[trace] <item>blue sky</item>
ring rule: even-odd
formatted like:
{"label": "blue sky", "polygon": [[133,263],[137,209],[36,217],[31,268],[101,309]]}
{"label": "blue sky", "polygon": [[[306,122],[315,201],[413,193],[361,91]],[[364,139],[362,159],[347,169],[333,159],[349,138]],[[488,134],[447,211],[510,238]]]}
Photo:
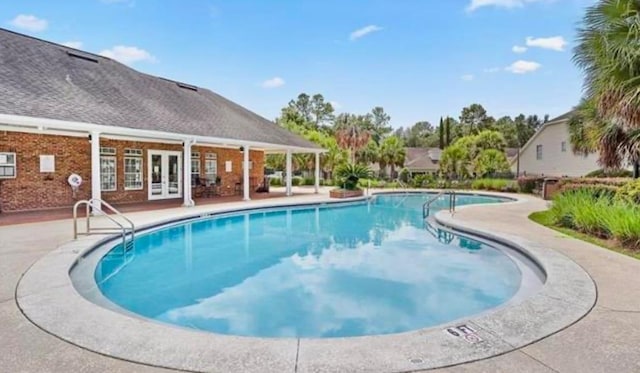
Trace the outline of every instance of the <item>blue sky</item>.
{"label": "blue sky", "polygon": [[382,106],[391,115],[393,127],[406,126],[425,119],[435,124],[442,115],[458,116],[461,108],[475,102],[480,103],[495,117],[520,113],[560,115],[577,103],[581,95],[582,74],[571,61],[576,26],[590,0],[283,0],[277,1],[255,0],[93,0],[75,1],[23,0],[1,2],[0,7],[1,27],[113,57],[140,71],[206,87],[270,119],[275,118],[283,106],[300,92],[321,93],[342,112],[365,113],[375,106]]}

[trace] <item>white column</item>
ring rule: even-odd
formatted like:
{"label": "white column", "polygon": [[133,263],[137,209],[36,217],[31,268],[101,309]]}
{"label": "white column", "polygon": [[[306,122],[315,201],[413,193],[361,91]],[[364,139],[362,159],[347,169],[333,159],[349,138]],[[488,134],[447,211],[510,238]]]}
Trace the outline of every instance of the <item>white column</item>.
{"label": "white column", "polygon": [[[91,139],[91,197],[94,199],[101,199],[101,193],[100,150],[100,132],[94,131],[90,133]],[[96,210],[101,210],[101,206],[100,203],[95,203],[91,206]]]}
{"label": "white column", "polygon": [[291,150],[287,150],[286,155],[286,195],[291,197],[292,193],[292,155]]}
{"label": "white column", "polygon": [[320,153],[315,153],[315,182],[314,186],[315,190],[315,194],[319,193],[320,173]]}
{"label": "white column", "polygon": [[248,145],[244,145],[243,172],[243,190],[244,194],[243,199],[245,201],[250,201],[250,172],[249,168],[250,162],[249,158],[250,154],[250,149]]}
{"label": "white column", "polygon": [[183,207],[192,207],[196,204],[192,198],[191,171],[191,164],[192,146],[195,142],[192,140],[185,140],[183,144],[184,149],[183,154]]}

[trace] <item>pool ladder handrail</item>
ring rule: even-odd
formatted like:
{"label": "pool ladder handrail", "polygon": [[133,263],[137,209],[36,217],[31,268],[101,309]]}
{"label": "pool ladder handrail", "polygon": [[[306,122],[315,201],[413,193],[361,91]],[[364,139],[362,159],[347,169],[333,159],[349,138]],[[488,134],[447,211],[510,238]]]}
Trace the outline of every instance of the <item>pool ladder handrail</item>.
{"label": "pool ladder handrail", "polygon": [[434,196],[428,200],[423,204],[423,218],[425,219],[429,216],[430,212],[431,205],[441,197],[448,193],[449,195],[449,212],[453,214],[455,212],[456,202],[456,194],[455,190],[450,190],[452,191],[447,192],[447,190],[442,190]]}
{"label": "pool ladder handrail", "polygon": [[[130,250],[134,247],[135,231],[135,224],[128,218],[118,210],[108,203],[98,198],[92,198],[88,200],[81,200],[75,203],[73,209],[73,221],[74,239],[77,239],[79,235],[103,234],[110,233],[121,233],[123,249],[125,252]],[[107,217],[113,223],[119,228],[101,227],[91,227],[90,219],[92,215],[99,215]],[[86,205],[86,232],[79,232],[78,227],[78,208],[82,205]],[[119,221],[109,214],[101,210],[104,207],[126,222],[126,225]],[[127,242],[127,235],[131,237]]]}

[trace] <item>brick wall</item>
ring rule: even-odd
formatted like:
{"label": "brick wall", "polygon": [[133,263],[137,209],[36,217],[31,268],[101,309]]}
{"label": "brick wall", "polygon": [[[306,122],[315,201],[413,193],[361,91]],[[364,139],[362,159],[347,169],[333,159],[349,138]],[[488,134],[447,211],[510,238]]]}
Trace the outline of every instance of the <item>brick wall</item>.
{"label": "brick wall", "polygon": [[[0,152],[16,152],[17,174],[15,179],[0,179],[0,211],[18,211],[72,206],[76,200],[91,198],[91,145],[87,137],[76,137],[15,132],[0,132]],[[116,148],[117,191],[102,191],[102,198],[111,203],[129,203],[148,201],[148,150],[169,150],[182,152],[183,148],[178,144],[169,144],[101,139],[101,146]],[[205,153],[217,153],[217,168],[222,184],[220,189],[223,195],[234,194],[236,182],[242,182],[242,168],[243,154],[235,149],[194,146],[192,151],[200,153],[201,163],[201,175],[204,175]],[[143,190],[124,190],[124,148],[139,149],[143,150]],[[253,163],[251,174],[258,184],[262,179],[264,166],[264,153],[260,151],[250,151],[250,159]],[[55,155],[55,173],[40,173],[40,155]],[[77,173],[84,179],[75,199],[66,179],[72,173]],[[232,172],[225,172],[225,161],[232,161]]]}

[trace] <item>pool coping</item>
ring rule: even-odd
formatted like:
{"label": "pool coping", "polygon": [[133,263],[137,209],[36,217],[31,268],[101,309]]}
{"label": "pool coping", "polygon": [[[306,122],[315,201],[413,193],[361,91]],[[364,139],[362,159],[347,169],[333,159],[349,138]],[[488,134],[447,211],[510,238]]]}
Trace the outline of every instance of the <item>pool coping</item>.
{"label": "pool coping", "polygon": [[[69,270],[88,250],[105,241],[109,237],[89,236],[65,244],[40,259],[23,275],[16,289],[16,301],[23,314],[33,323],[50,334],[85,349],[124,360],[160,367],[199,372],[220,371],[266,372],[301,371],[379,371],[402,372],[450,366],[479,360],[502,354],[525,346],[563,329],[584,317],[594,305],[597,297],[595,285],[590,277],[579,265],[557,252],[522,238],[495,234],[463,225],[447,212],[441,211],[435,215],[436,222],[450,229],[496,241],[535,258],[547,275],[547,280],[539,292],[518,303],[454,323],[404,333],[376,336],[322,339],[289,338],[275,339],[221,335],[159,324],[137,317],[130,316],[100,307],[82,297],[75,289],[69,276]],[[363,201],[366,197],[339,201],[332,200],[295,203],[290,202],[255,205],[246,208],[212,209],[212,214],[275,207],[298,206]],[[473,329],[475,341],[450,335],[445,329],[463,324]],[[144,227],[163,225],[170,221],[185,220],[189,213],[176,219],[160,219]],[[494,193],[469,193],[479,195],[507,197],[519,202],[521,198]],[[487,205],[471,205],[458,208],[480,208]]]}

